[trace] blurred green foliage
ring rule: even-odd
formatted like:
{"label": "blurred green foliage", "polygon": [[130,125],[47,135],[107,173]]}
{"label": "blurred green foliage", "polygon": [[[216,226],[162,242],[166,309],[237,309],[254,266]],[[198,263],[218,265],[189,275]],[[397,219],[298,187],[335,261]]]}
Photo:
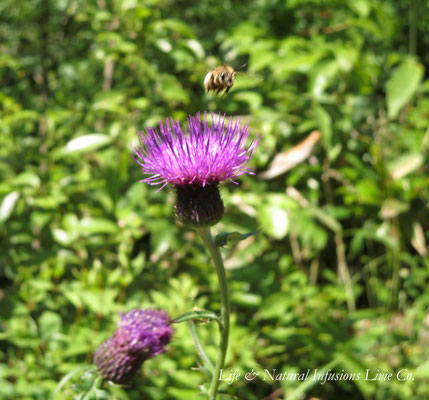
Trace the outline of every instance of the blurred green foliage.
{"label": "blurred green foliage", "polygon": [[[228,212],[214,233],[263,231],[238,244],[223,247],[230,278],[233,318],[228,368],[297,372],[316,368],[365,374],[365,369],[398,371],[405,368],[414,375],[414,381],[339,381],[322,384],[292,381],[240,380],[222,388],[240,399],[301,399],[427,399],[429,395],[429,298],[428,294],[429,186],[428,170],[429,128],[429,17],[427,0],[319,0],[197,1],[147,0],[95,1],[3,0],[0,4],[0,302],[0,399],[50,399],[60,379],[80,365],[91,364],[94,349],[114,331],[119,311],[145,307],[164,308],[174,317],[195,307],[219,310],[216,277],[196,233],[174,221],[172,193],[140,183],[141,171],[130,155],[131,145],[137,143],[136,132],[170,116],[184,120],[187,115],[206,110],[241,116],[252,127],[251,136],[261,131],[263,139],[251,162],[257,176],[243,176],[238,187],[228,183],[222,192]],[[131,388],[106,387],[108,393],[118,399],[195,399],[205,378],[197,368],[192,341],[185,324],[179,324],[168,353],[147,362]],[[305,139],[313,129],[323,134],[309,158],[290,171],[268,180],[260,178],[276,154],[286,151]],[[239,74],[229,95],[220,98],[204,94],[203,81],[206,72],[223,61],[236,68],[246,62],[249,74]],[[197,328],[211,358],[216,355],[217,328],[207,324]],[[73,398],[72,386],[66,383],[55,399]]]}

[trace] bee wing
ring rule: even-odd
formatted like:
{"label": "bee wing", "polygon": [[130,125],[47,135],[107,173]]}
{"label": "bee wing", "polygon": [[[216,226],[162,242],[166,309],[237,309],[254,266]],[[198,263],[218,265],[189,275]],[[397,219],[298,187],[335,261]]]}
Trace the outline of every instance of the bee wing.
{"label": "bee wing", "polygon": [[263,81],[264,79],[262,75],[261,74],[257,74],[245,71],[236,71],[237,74],[246,76],[250,77],[259,81]]}

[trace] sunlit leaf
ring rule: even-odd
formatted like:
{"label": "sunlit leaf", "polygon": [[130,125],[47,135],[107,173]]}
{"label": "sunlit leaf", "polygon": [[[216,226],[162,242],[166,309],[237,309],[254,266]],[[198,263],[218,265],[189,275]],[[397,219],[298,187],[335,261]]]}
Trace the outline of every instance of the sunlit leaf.
{"label": "sunlit leaf", "polygon": [[107,219],[101,218],[92,218],[88,217],[83,219],[79,221],[79,229],[82,235],[106,234],[115,234],[118,230],[118,226],[113,222]]}
{"label": "sunlit leaf", "polygon": [[271,236],[277,239],[281,239],[285,237],[288,232],[289,228],[289,218],[285,208],[279,205],[275,204],[268,204],[263,206],[262,205],[259,215],[260,220],[264,230]]}
{"label": "sunlit leaf", "polygon": [[389,117],[391,118],[395,118],[404,105],[410,101],[416,92],[419,84],[423,76],[424,70],[421,64],[413,60],[409,59],[400,64],[395,70],[387,83],[386,92],[386,99]]}
{"label": "sunlit leaf", "polygon": [[18,192],[17,191],[13,191],[4,197],[1,203],[0,208],[0,223],[6,221],[12,214],[15,208],[15,206],[20,196]]}
{"label": "sunlit leaf", "polygon": [[74,139],[68,142],[65,147],[65,153],[79,153],[90,152],[96,150],[105,146],[111,142],[111,137],[105,134],[94,133],[92,134],[85,135]]}
{"label": "sunlit leaf", "polygon": [[423,157],[421,153],[412,153],[408,154],[405,154],[390,163],[388,167],[393,179],[396,180],[400,179],[413,172],[419,168],[423,163]]}

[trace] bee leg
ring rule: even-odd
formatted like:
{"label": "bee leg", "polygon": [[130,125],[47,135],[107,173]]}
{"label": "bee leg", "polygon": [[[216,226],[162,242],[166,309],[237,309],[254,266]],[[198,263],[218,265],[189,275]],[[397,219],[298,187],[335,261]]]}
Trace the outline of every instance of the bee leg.
{"label": "bee leg", "polygon": [[226,89],[224,94],[227,94],[231,88],[231,86],[228,86]]}
{"label": "bee leg", "polygon": [[216,95],[218,95],[223,89],[224,88],[220,88],[216,91]]}

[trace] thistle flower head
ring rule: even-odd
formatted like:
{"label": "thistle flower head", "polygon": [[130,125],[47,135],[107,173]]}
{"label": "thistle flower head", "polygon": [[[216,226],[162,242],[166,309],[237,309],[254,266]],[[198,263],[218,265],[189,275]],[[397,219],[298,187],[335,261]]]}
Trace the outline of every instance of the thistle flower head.
{"label": "thistle flower head", "polygon": [[252,174],[247,165],[260,140],[258,135],[250,144],[246,145],[249,134],[248,126],[219,115],[217,122],[212,112],[210,125],[205,112],[204,118],[202,122],[199,113],[195,117],[189,116],[187,127],[180,127],[180,121],[166,120],[165,125],[160,123],[159,132],[154,128],[147,128],[146,133],[140,132],[141,146],[134,148],[134,158],[143,169],[143,173],[149,175],[141,181],[154,185],[162,185],[158,191],[168,184],[172,185],[177,191],[176,215],[182,222],[196,226],[212,226],[222,218],[224,211],[224,206],[219,193],[218,183],[227,180],[234,182],[235,178],[245,173]]}
{"label": "thistle flower head", "polygon": [[165,125],[159,124],[160,133],[154,128],[147,128],[146,133],[140,132],[141,146],[134,149],[135,159],[141,166],[144,174],[151,175],[141,181],[154,185],[162,185],[159,190],[169,183],[174,186],[189,185],[195,185],[204,186],[208,184],[216,184],[225,180],[233,181],[233,179],[245,173],[252,173],[246,166],[259,142],[258,136],[246,147],[246,142],[249,135],[249,129],[247,125],[241,125],[239,121],[233,122],[232,117],[227,121],[225,116],[220,115],[216,123],[213,112],[211,116],[212,123],[209,125],[206,112],[202,122],[198,113],[196,117],[188,116],[188,127],[180,127],[180,121],[166,120]]}
{"label": "thistle flower head", "polygon": [[169,318],[167,314],[161,311],[136,309],[124,314],[120,314],[121,317],[114,335],[101,344],[96,351],[94,357],[94,361],[104,378],[120,384],[127,383],[139,370],[143,362],[165,351],[165,347],[169,342],[173,332],[169,322]]}

